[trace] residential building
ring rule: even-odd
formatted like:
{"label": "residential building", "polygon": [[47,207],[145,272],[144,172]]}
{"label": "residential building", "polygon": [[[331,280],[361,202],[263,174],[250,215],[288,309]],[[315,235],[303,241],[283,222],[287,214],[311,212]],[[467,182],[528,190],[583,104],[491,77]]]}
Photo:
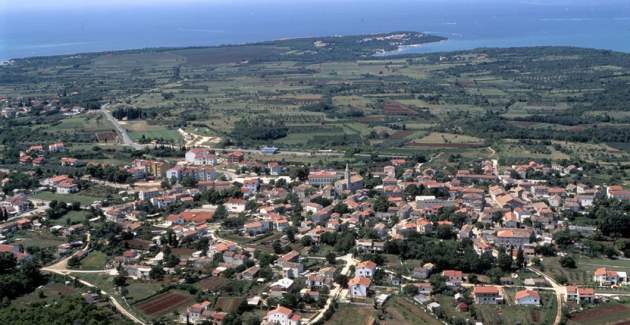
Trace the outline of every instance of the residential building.
{"label": "residential building", "polygon": [[537,291],[531,290],[521,290],[515,293],[515,303],[519,305],[534,305],[538,306],[541,302],[540,295]]}
{"label": "residential building", "polygon": [[476,304],[497,304],[501,301],[500,291],[498,287],[494,286],[475,286],[473,290],[473,297]]}
{"label": "residential building", "polygon": [[373,277],[377,267],[376,263],[368,260],[366,261],[359,262],[355,269],[355,277],[365,277],[369,278]]}
{"label": "residential building", "polygon": [[598,267],[594,272],[593,281],[598,283],[601,286],[620,285],[624,285],[628,283],[627,272],[617,271],[611,270],[605,267]]}
{"label": "residential building", "polygon": [[185,161],[191,164],[196,165],[210,165],[214,166],[217,162],[215,155],[207,149],[203,148],[193,148],[186,152],[185,157]]}
{"label": "residential building", "polygon": [[301,317],[290,309],[279,305],[276,308],[267,312],[265,319],[262,324],[292,325],[300,325],[300,321]]}
{"label": "residential building", "polygon": [[360,298],[364,298],[368,296],[368,291],[371,285],[371,279],[366,277],[355,277],[350,279],[348,283],[348,289],[351,297]]}

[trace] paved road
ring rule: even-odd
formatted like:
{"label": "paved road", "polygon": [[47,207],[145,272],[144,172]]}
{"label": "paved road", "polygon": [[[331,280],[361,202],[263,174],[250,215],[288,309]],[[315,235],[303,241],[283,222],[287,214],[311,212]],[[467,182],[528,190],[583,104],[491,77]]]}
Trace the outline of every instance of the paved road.
{"label": "paved road", "polygon": [[123,145],[129,146],[136,150],[143,150],[144,146],[133,141],[129,136],[127,132],[111,114],[107,109],[108,104],[102,105],[100,110],[106,118],[107,120],[111,122],[123,143]]}
{"label": "paved road", "polygon": [[553,325],[557,325],[561,324],[562,316],[562,312],[563,296],[566,291],[566,289],[564,286],[560,285],[550,276],[534,268],[527,268],[537,274],[545,278],[547,282],[551,284],[555,292],[556,298],[556,305],[557,303],[556,311],[556,315]]}

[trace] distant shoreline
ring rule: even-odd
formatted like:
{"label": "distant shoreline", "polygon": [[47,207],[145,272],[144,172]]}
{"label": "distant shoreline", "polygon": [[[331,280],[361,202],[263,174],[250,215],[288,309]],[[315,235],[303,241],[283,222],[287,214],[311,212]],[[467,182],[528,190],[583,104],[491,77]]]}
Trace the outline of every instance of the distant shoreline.
{"label": "distant shoreline", "polygon": [[[101,50],[82,52],[75,52],[71,53],[10,58],[0,58],[0,66],[8,64],[14,61],[47,58],[77,56],[88,55],[111,54],[118,54],[127,52],[131,53],[139,51],[165,51],[191,49],[224,48],[229,47],[237,47],[257,45],[272,44],[278,42],[287,42],[303,40],[339,39],[346,38],[362,38],[370,36],[385,35],[389,35],[397,33],[406,33],[413,34],[412,37],[418,37],[418,34],[429,39],[425,42],[398,45],[398,48],[394,50],[381,50],[385,53],[392,53],[408,47],[420,46],[424,44],[439,43],[449,39],[440,35],[436,35],[424,32],[408,31],[394,31],[388,32],[343,35],[339,34],[316,36],[306,36],[283,38],[278,38],[270,40],[265,40],[252,42],[234,43],[229,43],[214,45],[169,46],[165,46],[138,48],[131,48],[107,50]],[[438,40],[432,40],[433,37]]]}

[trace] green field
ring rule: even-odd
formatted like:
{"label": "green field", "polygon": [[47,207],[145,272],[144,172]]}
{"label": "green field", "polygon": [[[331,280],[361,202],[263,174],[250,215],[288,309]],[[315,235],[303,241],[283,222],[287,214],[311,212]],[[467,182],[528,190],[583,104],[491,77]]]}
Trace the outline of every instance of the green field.
{"label": "green field", "polygon": [[130,279],[128,282],[127,291],[128,293],[126,297],[130,302],[142,300],[147,298],[155,294],[161,289],[162,289],[165,283],[160,281],[139,281]]}
{"label": "green field", "polygon": [[66,242],[65,238],[59,237],[47,232],[25,231],[21,231],[16,234],[15,241],[22,244],[26,247],[38,247],[43,248],[56,247]]}
{"label": "green field", "polygon": [[352,320],[356,324],[368,324],[376,319],[374,309],[370,306],[361,306],[345,304],[339,304],[337,309],[333,315],[325,324],[330,325],[343,325],[348,324],[348,320]]}
{"label": "green field", "polygon": [[84,258],[80,262],[80,270],[100,270],[104,269],[108,259],[107,255],[105,253],[98,251],[92,251]]}
{"label": "green field", "polygon": [[79,211],[71,211],[67,213],[62,217],[58,219],[53,220],[53,223],[64,226],[84,222],[86,216],[89,215],[89,212],[85,210],[81,210]]}
{"label": "green field", "polygon": [[63,194],[55,193],[47,191],[40,191],[33,194],[33,198],[41,200],[50,201],[55,200],[59,202],[71,203],[76,202],[80,202],[82,206],[89,205],[96,201],[104,199],[101,197],[85,195],[79,193]]}
{"label": "green field", "polygon": [[384,320],[381,321],[381,324],[393,325],[398,324],[420,324],[437,325],[442,323],[435,318],[435,317],[429,314],[420,306],[413,302],[408,298],[399,296],[396,296],[389,298],[383,307],[387,313]]}
{"label": "green field", "polygon": [[[109,110],[136,108],[142,112],[140,118],[119,121],[133,139],[143,142],[160,141],[182,144],[178,127],[203,135],[216,136],[237,147],[256,147],[273,144],[287,151],[330,149],[367,154],[411,155],[444,153],[445,159],[436,163],[454,166],[458,163],[447,159],[456,154],[462,159],[499,158],[509,162],[545,159],[596,162],[608,168],[626,168],[630,159],[628,148],[629,116],[626,112],[625,72],[630,71],[629,55],[594,50],[558,47],[503,49],[483,49],[456,53],[365,58],[378,49],[396,47],[383,41],[363,41],[364,35],[333,38],[323,37],[221,47],[127,51],[119,53],[43,58],[35,64],[26,60],[0,68],[6,75],[19,74],[21,79],[0,80],[0,95],[46,93],[74,84],[85,85],[76,94],[64,99],[70,102],[110,103]],[[48,116],[16,119],[5,139],[26,144],[65,140],[73,150],[81,150],[87,161],[120,165],[132,158],[120,148],[92,155],[88,150],[95,145],[94,133],[112,129],[101,113],[93,112],[72,117]],[[627,173],[614,174],[603,171],[592,179],[607,182],[613,179],[629,181]],[[430,42],[438,39],[431,36],[414,36],[406,41]],[[319,164],[319,158],[301,157],[296,160]],[[279,124],[257,125],[252,121],[273,122]],[[492,147],[497,154],[490,154],[486,147]],[[104,148],[111,148],[111,144],[99,143]],[[335,160],[326,156],[324,163]]]}
{"label": "green field", "polygon": [[623,271],[628,272],[630,269],[630,261],[626,260],[615,260],[603,258],[592,258],[580,255],[574,256],[578,267],[574,269],[562,267],[559,263],[559,257],[547,257],[543,259],[543,264],[545,268],[545,272],[558,279],[564,276],[571,284],[589,285],[591,286],[595,285],[592,280],[594,270],[600,267],[606,267],[612,270]]}

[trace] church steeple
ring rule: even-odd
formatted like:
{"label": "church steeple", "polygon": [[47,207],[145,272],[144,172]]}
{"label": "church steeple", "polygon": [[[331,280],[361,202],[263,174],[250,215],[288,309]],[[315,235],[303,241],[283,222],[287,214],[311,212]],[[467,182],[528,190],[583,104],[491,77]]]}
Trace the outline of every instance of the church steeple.
{"label": "church steeple", "polygon": [[351,175],[350,171],[349,166],[350,165],[346,164],[345,174],[346,188],[347,190],[351,190]]}

